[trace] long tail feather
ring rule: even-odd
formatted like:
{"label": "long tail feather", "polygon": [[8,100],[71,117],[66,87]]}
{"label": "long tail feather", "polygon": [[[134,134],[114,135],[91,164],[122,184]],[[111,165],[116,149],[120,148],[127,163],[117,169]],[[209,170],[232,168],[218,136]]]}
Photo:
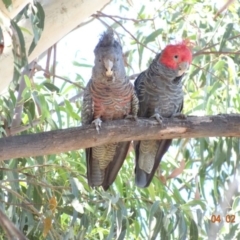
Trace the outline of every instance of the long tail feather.
{"label": "long tail feather", "polygon": [[[136,159],[135,178],[135,182],[137,186],[143,188],[148,187],[151,182],[154,175],[160,163],[162,158],[168,149],[171,144],[172,140],[173,139],[168,139],[164,140],[156,140],[158,145],[158,149],[155,156],[154,157],[154,164],[150,173],[148,173],[142,169],[140,168],[139,163],[140,153],[141,155],[140,149],[140,145],[141,141],[137,142],[136,141],[135,148]],[[150,154],[149,157],[151,157]]]}
{"label": "long tail feather", "polygon": [[114,182],[121,167],[126,157],[130,146],[130,142],[119,142],[117,146],[115,155],[113,159],[108,166],[105,172],[105,177],[102,186],[104,190],[107,190],[112,183]]}
{"label": "long tail feather", "polygon": [[117,143],[116,149],[112,160],[104,170],[100,169],[100,165],[98,160],[93,158],[92,149],[93,148],[87,149],[86,148],[87,169],[87,174],[88,184],[92,187],[97,186],[101,186],[102,184],[103,189],[106,191],[116,178],[119,171],[127,155],[129,149],[130,143],[131,142],[119,142],[121,143]]}

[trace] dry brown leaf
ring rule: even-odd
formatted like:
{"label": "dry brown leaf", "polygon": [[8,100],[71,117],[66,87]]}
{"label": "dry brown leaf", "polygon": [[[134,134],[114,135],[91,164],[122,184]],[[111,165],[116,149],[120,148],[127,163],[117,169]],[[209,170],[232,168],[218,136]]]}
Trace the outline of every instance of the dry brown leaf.
{"label": "dry brown leaf", "polygon": [[49,217],[48,217],[44,219],[44,223],[43,236],[45,238],[50,230],[52,226],[52,219]]}
{"label": "dry brown leaf", "polygon": [[173,170],[172,173],[166,178],[169,179],[174,178],[182,173],[185,168],[185,162],[183,159],[180,163],[180,167]]}
{"label": "dry brown leaf", "polygon": [[49,199],[49,207],[53,214],[54,214],[57,206],[57,201],[55,196],[53,196],[53,197]]}
{"label": "dry brown leaf", "polygon": [[160,178],[159,176],[161,182],[165,185],[166,185],[166,180],[165,176],[161,175],[160,174]]}

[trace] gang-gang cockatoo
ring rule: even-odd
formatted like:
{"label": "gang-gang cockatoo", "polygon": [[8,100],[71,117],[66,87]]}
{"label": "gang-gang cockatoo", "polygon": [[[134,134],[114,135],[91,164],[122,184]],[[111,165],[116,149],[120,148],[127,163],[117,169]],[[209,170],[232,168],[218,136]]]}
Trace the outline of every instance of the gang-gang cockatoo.
{"label": "gang-gang cockatoo", "polygon": [[[137,118],[138,106],[138,100],[135,93],[134,87],[126,76],[123,57],[122,48],[119,42],[114,39],[114,35],[112,29],[108,29],[102,36],[94,50],[95,60],[92,72],[92,76],[85,89],[83,98],[82,113],[82,124],[84,125],[94,123],[98,132],[99,132],[101,126],[101,122],[129,117]],[[102,186],[106,191],[114,181],[127,155],[130,144],[130,142],[115,142],[86,149],[87,174],[88,184],[91,186]]]}
{"label": "gang-gang cockatoo", "polygon": [[[135,88],[139,101],[139,109],[138,116],[150,118],[153,117],[160,123],[162,122],[162,117],[166,118],[177,117],[181,117],[185,116],[181,113],[183,106],[183,102],[182,79],[192,60],[192,54],[189,46],[190,42],[186,40],[180,43],[167,45],[155,58],[147,69],[139,75],[135,82]],[[138,187],[147,187],[151,182],[155,172],[163,156],[168,149],[173,139],[165,139],[163,140],[150,140],[136,141],[134,142],[136,158],[135,177],[135,182]]]}

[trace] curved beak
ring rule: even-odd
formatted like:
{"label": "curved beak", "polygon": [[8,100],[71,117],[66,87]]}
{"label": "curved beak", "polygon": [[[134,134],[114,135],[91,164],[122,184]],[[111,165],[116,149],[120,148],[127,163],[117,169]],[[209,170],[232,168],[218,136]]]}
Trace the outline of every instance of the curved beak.
{"label": "curved beak", "polygon": [[180,76],[187,71],[189,67],[189,63],[187,62],[182,62],[178,64],[178,76]]}
{"label": "curved beak", "polygon": [[104,61],[104,65],[106,69],[106,76],[108,77],[112,77],[113,75],[112,66],[113,68],[113,62],[111,60],[107,59],[105,60]]}

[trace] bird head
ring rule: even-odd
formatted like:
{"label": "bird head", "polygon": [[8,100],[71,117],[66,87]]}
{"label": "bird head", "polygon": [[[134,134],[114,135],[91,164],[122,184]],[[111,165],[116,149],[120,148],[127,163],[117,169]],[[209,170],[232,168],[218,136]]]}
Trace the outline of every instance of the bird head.
{"label": "bird head", "polygon": [[177,70],[177,76],[180,76],[187,71],[192,60],[191,43],[187,40],[185,40],[180,43],[167,45],[160,55],[159,62],[169,68],[175,70]]}
{"label": "bird head", "polygon": [[115,82],[116,80],[120,80],[125,79],[125,74],[124,61],[122,53],[122,48],[120,44],[114,38],[112,30],[108,29],[103,35],[99,42],[94,51],[95,57],[95,62],[93,70],[93,77],[96,79],[100,80],[102,82],[108,82],[106,83]]}

